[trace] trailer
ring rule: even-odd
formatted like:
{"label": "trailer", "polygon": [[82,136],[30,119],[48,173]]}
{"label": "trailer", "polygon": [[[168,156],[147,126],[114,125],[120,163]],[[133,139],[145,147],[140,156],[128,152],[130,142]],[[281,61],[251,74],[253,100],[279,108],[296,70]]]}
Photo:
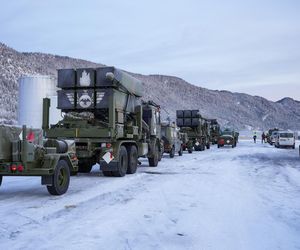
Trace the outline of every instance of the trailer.
{"label": "trailer", "polygon": [[[52,195],[61,195],[67,192],[70,181],[70,174],[77,172],[78,168],[77,164],[78,162],[75,152],[72,149],[69,142],[62,140],[52,140],[41,142],[40,138],[36,141],[33,131],[27,130],[25,125],[23,128],[1,125],[0,130],[0,186],[2,183],[2,178],[8,176],[41,176],[41,185],[46,185],[48,192]],[[22,138],[20,139],[20,134]]]}

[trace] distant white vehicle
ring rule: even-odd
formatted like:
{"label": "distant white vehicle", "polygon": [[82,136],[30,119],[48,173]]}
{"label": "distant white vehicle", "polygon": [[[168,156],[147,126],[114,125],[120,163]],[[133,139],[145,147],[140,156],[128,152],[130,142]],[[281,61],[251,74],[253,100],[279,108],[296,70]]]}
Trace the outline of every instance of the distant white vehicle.
{"label": "distant white vehicle", "polygon": [[295,133],[291,131],[278,131],[276,136],[275,139],[275,147],[279,148],[283,147],[287,147],[295,149]]}
{"label": "distant white vehicle", "polygon": [[279,131],[273,131],[270,137],[270,144],[273,145],[274,145]]}

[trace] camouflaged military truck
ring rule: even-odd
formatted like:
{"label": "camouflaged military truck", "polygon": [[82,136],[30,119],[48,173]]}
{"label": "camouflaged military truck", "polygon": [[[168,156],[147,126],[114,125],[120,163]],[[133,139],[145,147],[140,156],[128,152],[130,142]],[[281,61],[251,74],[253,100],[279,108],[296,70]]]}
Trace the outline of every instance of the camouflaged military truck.
{"label": "camouflaged military truck", "polygon": [[267,135],[267,142],[271,145],[273,145],[275,142],[275,138],[272,137],[273,132],[279,131],[279,129],[277,128],[272,128],[274,129],[269,129]]}
{"label": "camouflaged military truck", "polygon": [[176,152],[180,156],[182,156],[183,153],[182,142],[183,133],[180,133],[178,129],[176,127],[175,123],[166,122],[161,124],[162,139],[164,143],[164,153],[168,153],[170,156],[170,158],[174,158]]}
{"label": "camouflaged military truck", "polygon": [[218,139],[218,148],[226,146],[231,146],[233,148],[237,146],[238,139],[239,133],[231,129],[227,128],[221,132],[221,134]]}
{"label": "camouflaged military truck", "polygon": [[221,132],[219,122],[218,124],[217,119],[210,119],[210,135],[211,143],[213,144],[217,144],[218,140],[219,137]]}
{"label": "camouflaged military truck", "polygon": [[159,108],[151,103],[141,104],[140,99],[143,95],[143,85],[141,81],[122,71],[113,67],[98,67],[100,68],[68,69],[64,69],[58,70],[58,107],[63,112],[64,117],[61,121],[54,125],[49,126],[49,99],[44,99],[44,118],[43,129],[47,138],[52,139],[71,139],[75,141],[76,154],[79,161],[79,172],[90,172],[94,163],[100,163],[100,168],[105,176],[114,176],[121,177],[127,174],[132,174],[136,172],[139,157],[147,157],[149,161],[149,165],[154,167],[157,166],[161,153],[160,134],[158,127],[160,116]]}
{"label": "camouflaged military truck", "polygon": [[[68,190],[70,179],[70,173],[77,172],[77,159],[70,143],[64,140],[54,140],[46,141],[43,146],[42,136],[36,137],[38,135],[27,129],[24,125],[23,128],[0,125],[0,187],[1,185],[3,176],[41,176],[41,181],[42,185],[46,185],[49,193],[53,195],[62,195]],[[22,139],[19,138],[22,133]]]}
{"label": "camouflaged military truck", "polygon": [[204,118],[203,117],[204,121],[203,132],[205,139],[205,145],[207,149],[210,149],[211,139],[211,133],[210,126],[211,128],[211,123],[210,119]]}
{"label": "camouflaged military truck", "polygon": [[186,133],[189,139],[189,141],[185,144],[185,148],[187,149],[189,153],[192,153],[193,149],[196,151],[202,151],[206,149],[204,148],[210,149],[210,140],[209,121],[201,116],[198,110],[176,110],[176,118],[177,125],[182,133]]}
{"label": "camouflaged military truck", "polygon": [[[160,138],[162,137],[161,132],[161,121],[160,106],[152,101],[147,101],[149,102],[142,101],[143,112],[144,132],[143,132],[146,136],[148,143],[154,143],[158,145],[159,145],[158,161],[160,161],[164,152],[164,143],[162,139]],[[148,158],[149,164],[151,166],[156,164],[151,161],[156,161],[156,159],[154,158]],[[150,148],[156,148],[153,144]]]}

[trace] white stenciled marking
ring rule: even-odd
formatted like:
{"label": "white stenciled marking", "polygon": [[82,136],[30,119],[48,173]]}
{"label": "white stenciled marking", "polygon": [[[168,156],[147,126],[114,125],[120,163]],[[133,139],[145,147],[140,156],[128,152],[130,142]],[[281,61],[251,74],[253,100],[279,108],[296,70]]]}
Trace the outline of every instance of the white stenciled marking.
{"label": "white stenciled marking", "polygon": [[80,78],[80,86],[90,86],[91,84],[90,74],[88,73],[84,70],[82,73],[82,76]]}

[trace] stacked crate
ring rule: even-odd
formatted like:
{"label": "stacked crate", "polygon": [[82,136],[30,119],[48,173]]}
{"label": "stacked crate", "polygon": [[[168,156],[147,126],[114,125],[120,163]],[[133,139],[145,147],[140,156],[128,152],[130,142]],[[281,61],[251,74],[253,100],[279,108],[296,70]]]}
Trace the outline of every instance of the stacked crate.
{"label": "stacked crate", "polygon": [[58,92],[58,108],[65,112],[74,111],[80,112],[81,111],[93,111],[96,109],[108,109],[109,107],[110,97],[113,96],[113,92],[118,92],[118,96],[114,100],[117,109],[125,109],[130,112],[134,112],[137,97],[143,96],[143,87],[142,83],[125,72],[124,72],[113,67],[99,67],[100,68],[66,69],[58,70],[58,83],[57,87],[61,89]]}
{"label": "stacked crate", "polygon": [[196,127],[200,125],[201,124],[201,120],[202,118],[199,112],[199,110],[177,110],[176,113],[176,122],[178,127]]}

